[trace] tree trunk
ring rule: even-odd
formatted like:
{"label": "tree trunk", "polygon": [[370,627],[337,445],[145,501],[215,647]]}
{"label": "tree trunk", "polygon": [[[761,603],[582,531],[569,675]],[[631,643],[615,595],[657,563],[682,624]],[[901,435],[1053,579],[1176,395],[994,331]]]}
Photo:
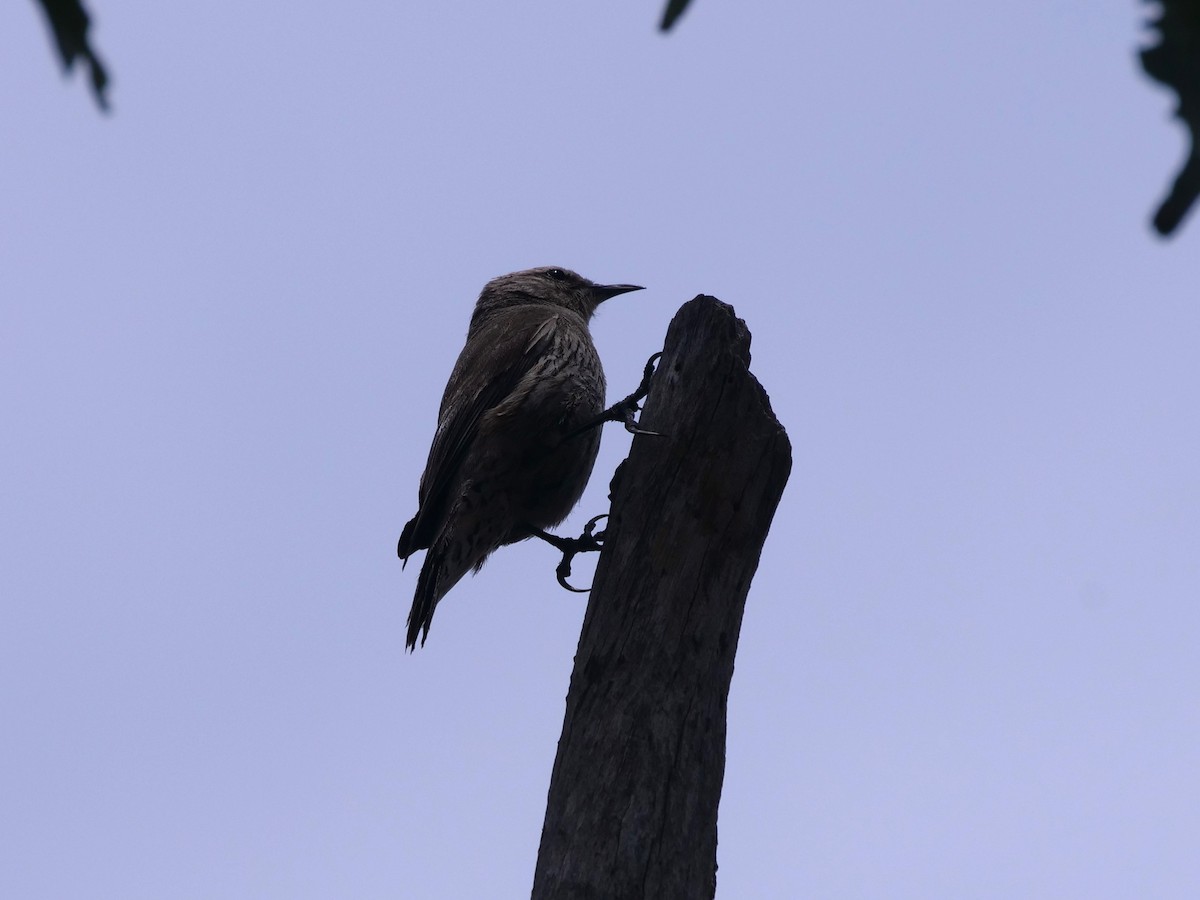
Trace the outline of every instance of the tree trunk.
{"label": "tree trunk", "polygon": [[724,769],[727,699],[746,596],[791,465],[790,444],[757,380],[748,372],[750,335],[731,307],[703,294],[683,306],[672,322],[639,426],[662,436],[639,435],[614,479],[612,508],[575,659],[534,879],[533,900],[622,899],[698,900],[715,894],[717,812]]}

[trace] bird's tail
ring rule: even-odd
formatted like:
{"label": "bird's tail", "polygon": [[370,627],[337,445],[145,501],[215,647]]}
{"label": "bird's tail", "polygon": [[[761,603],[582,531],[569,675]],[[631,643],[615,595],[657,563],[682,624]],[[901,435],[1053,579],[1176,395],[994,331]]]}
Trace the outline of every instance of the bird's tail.
{"label": "bird's tail", "polygon": [[407,621],[407,635],[406,646],[410,651],[415,650],[419,634],[422,647],[427,638],[435,607],[443,592],[438,591],[443,555],[431,549],[425,557],[418,579],[413,603]]}
{"label": "bird's tail", "polygon": [[471,541],[457,540],[453,534],[449,539],[439,538],[427,552],[418,579],[412,607],[408,618],[407,647],[412,651],[416,646],[419,635],[422,646],[426,640],[435,608],[439,601],[470,571],[478,571],[497,544],[477,544]]}

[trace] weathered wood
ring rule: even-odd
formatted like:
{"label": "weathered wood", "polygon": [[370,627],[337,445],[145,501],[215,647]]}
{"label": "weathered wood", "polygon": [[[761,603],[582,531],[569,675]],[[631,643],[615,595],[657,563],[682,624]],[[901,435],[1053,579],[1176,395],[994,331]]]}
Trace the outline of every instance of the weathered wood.
{"label": "weathered wood", "polygon": [[790,444],[757,380],[748,372],[750,335],[731,307],[703,294],[683,306],[672,321],[640,426],[664,436],[639,435],[614,483],[612,511],[580,638],[551,785],[532,893],[534,900],[627,900],[699,900],[715,893],[717,812],[724,770],[727,699],[746,596],[791,465]]}

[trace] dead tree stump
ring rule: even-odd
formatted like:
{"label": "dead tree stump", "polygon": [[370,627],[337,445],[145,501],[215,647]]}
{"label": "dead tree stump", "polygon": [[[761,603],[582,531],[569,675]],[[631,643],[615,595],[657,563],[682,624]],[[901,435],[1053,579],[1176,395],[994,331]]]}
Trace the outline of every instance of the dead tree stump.
{"label": "dead tree stump", "polygon": [[791,446],[761,386],[748,370],[750,333],[729,306],[703,294],[683,306],[672,321],[640,425],[663,436],[639,435],[614,481],[611,514],[584,621],[570,685],[534,879],[533,900],[699,900],[715,894],[717,812],[724,771],[727,699],[746,596],[773,516],[791,468]]}

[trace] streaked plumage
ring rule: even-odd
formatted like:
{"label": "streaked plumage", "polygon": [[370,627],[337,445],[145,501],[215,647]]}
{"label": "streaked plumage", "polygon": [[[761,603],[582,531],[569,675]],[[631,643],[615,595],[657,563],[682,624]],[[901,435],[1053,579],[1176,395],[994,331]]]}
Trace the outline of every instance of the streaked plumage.
{"label": "streaked plumage", "polygon": [[544,267],[510,274],[488,282],[476,303],[467,338],[443,395],[438,425],[420,485],[418,512],[402,531],[397,553],[406,561],[416,550],[427,549],[408,622],[407,646],[414,649],[419,634],[424,644],[436,604],[469,570],[478,569],[496,548],[530,537],[529,526],[547,530],[564,520],[582,495],[599,449],[601,428],[578,430],[596,419],[604,410],[605,378],[587,323],[602,300],[638,288],[631,285],[598,285],[566,269]]}

